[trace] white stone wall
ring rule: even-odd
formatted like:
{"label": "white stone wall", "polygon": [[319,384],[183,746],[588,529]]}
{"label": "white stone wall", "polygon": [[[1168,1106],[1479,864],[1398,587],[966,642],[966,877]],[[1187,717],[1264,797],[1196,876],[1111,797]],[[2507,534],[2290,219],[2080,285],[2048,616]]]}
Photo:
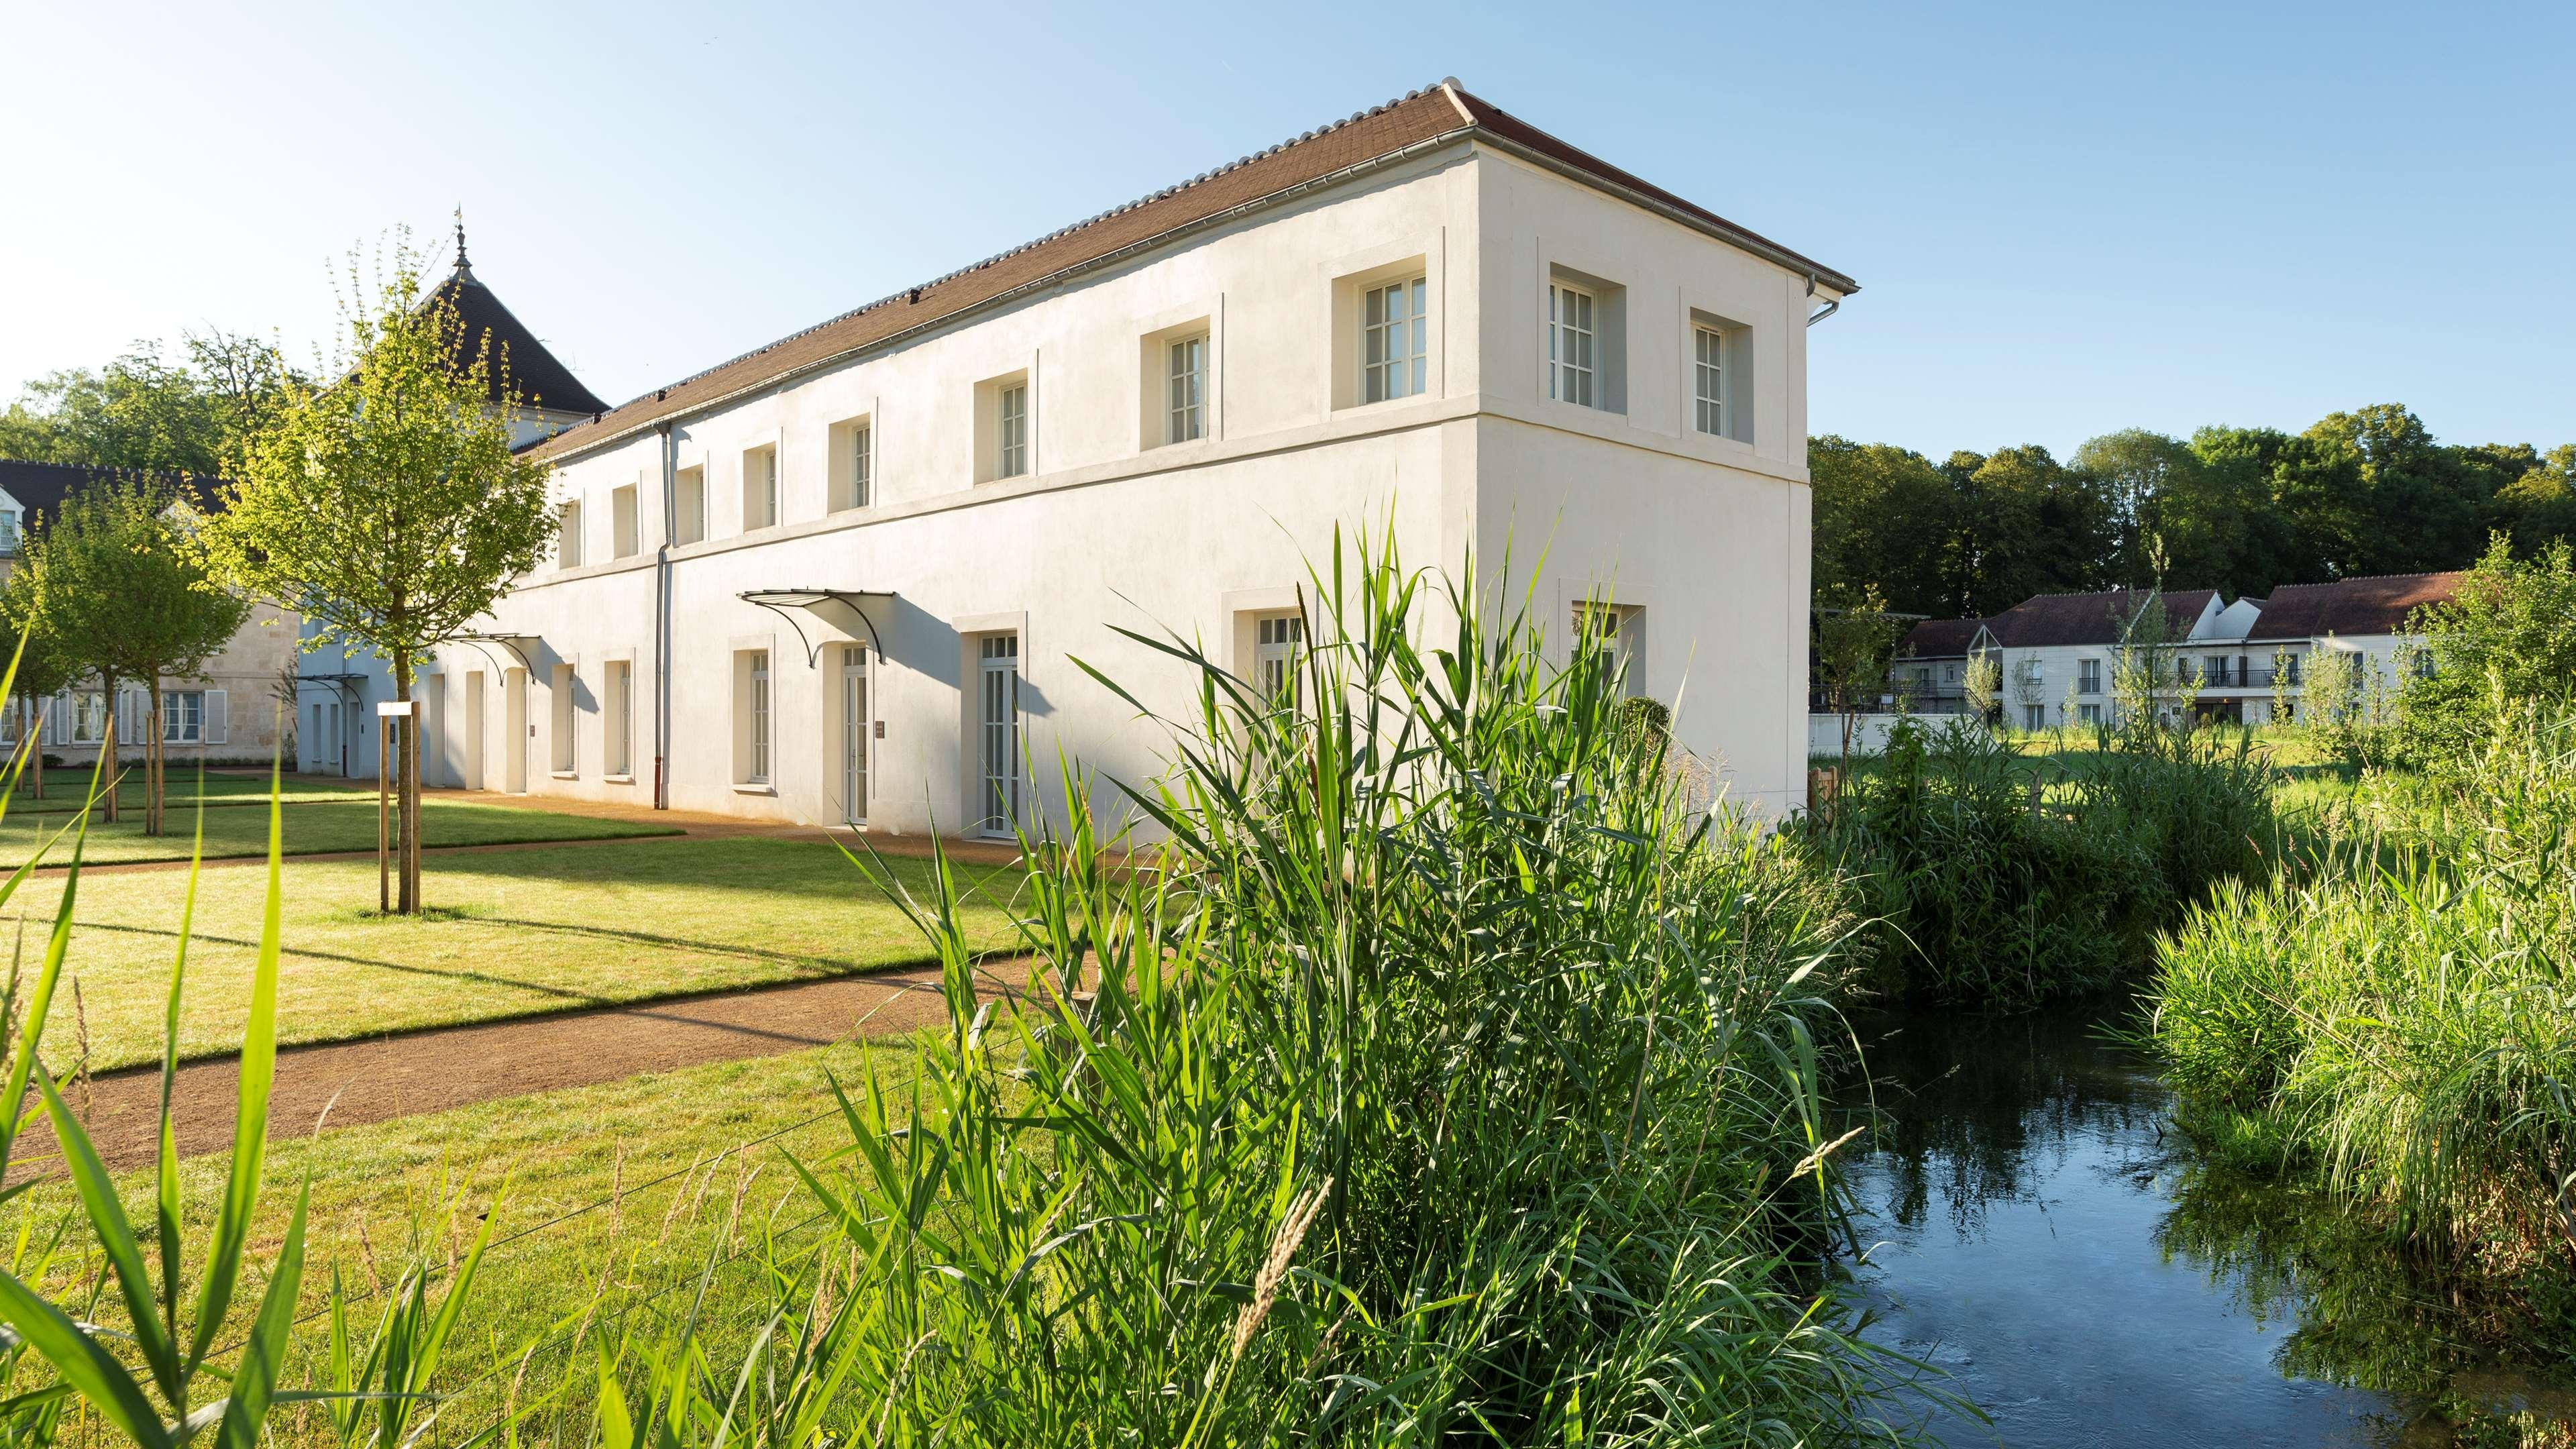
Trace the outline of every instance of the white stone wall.
{"label": "white stone wall", "polygon": [[[1731,795],[1776,811],[1801,800],[1809,508],[1803,457],[1806,282],[1709,237],[1492,153],[1455,146],[933,333],[676,420],[668,467],[704,469],[708,539],[667,549],[668,615],[655,618],[666,521],[664,440],[650,432],[560,461],[556,491],[583,504],[583,567],[539,570],[498,608],[490,632],[529,638],[527,674],[509,645],[456,645],[441,655],[428,735],[436,780],[649,805],[654,798],[656,637],[668,640],[670,721],[661,749],[672,807],[811,821],[840,820],[836,671],[830,651],[813,668],[791,622],[736,597],[747,589],[827,588],[895,593],[870,611],[884,648],[872,686],[883,736],[870,742],[871,829],[953,832],[974,816],[976,638],[1018,632],[1032,783],[1050,799],[1057,751],[1134,782],[1158,773],[1162,735],[1073,662],[1092,663],[1160,711],[1187,711],[1186,672],[1115,629],[1179,629],[1248,672],[1255,614],[1286,607],[1339,528],[1393,530],[1410,565],[1457,567],[1472,547],[1491,576],[1508,546],[1560,624],[1595,589],[1642,608],[1646,691],[1677,704],[1681,743],[1722,768]],[[1625,297],[1625,411],[1582,410],[1544,397],[1544,287],[1556,267],[1619,283]],[[1425,395],[1360,407],[1351,395],[1353,286],[1420,267],[1435,316]],[[1742,325],[1750,441],[1700,436],[1689,425],[1688,318],[1696,311]],[[1209,436],[1159,446],[1155,348],[1201,323],[1209,336]],[[988,482],[978,384],[1024,373],[1032,393],[1034,467],[1028,476]],[[769,649],[775,683],[773,783],[751,788],[736,780],[741,651]],[[873,506],[830,512],[837,424],[866,416],[875,442]],[[634,775],[605,778],[603,683],[621,660],[635,668]],[[781,461],[781,524],[743,533],[743,453],[773,447]],[[612,558],[613,490],[637,489],[640,553]],[[574,768],[556,775],[553,689],[570,664]],[[833,649],[864,632],[824,630]]]}

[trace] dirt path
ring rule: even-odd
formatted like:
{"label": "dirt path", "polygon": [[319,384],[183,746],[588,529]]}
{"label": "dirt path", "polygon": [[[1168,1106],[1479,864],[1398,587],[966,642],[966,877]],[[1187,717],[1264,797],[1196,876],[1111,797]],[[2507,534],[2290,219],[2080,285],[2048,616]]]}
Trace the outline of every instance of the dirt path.
{"label": "dirt path", "polygon": [[[566,1089],[708,1063],[782,1054],[853,1039],[894,1037],[937,1023],[945,1015],[936,968],[915,968],[860,976],[281,1050],[270,1109],[270,1131],[279,1137],[308,1135],[325,1116],[334,1129],[535,1092]],[[158,1068],[128,1069],[96,1078],[88,1088],[92,1139],[111,1170],[148,1166],[154,1157],[159,1093]],[[238,1060],[225,1058],[181,1065],[174,1082],[174,1129],[182,1156],[225,1150],[230,1144],[238,1085]],[[22,1139],[19,1156],[31,1172],[52,1172],[53,1142],[39,1119]],[[1021,969],[1014,961],[988,968],[982,994],[993,995]]]}

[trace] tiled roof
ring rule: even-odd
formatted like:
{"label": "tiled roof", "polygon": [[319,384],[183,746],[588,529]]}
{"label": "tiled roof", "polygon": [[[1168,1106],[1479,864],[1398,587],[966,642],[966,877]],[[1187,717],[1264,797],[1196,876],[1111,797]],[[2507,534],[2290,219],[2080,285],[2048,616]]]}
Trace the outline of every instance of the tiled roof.
{"label": "tiled roof", "polygon": [[872,347],[1092,264],[1103,262],[1251,204],[1285,196],[1367,164],[1389,160],[1434,143],[1470,136],[1528,155],[1606,190],[1667,211],[1756,255],[1809,274],[1841,294],[1858,291],[1858,283],[1563,142],[1464,91],[1452,80],[1428,86],[921,285],[893,294],[614,408],[595,421],[568,429],[535,448],[539,457],[559,457],[615,438],[629,431]]}
{"label": "tiled roof", "polygon": [[1907,634],[1898,648],[1901,656],[1918,658],[1964,657],[1979,631],[1988,621],[1982,619],[1926,620],[1915,625]]}
{"label": "tiled roof", "polygon": [[[2016,648],[2118,643],[2125,624],[2145,606],[2147,595],[2141,591],[2108,591],[2104,592],[2037,595],[1986,621],[2001,645]],[[2193,626],[2217,592],[2210,589],[2169,591],[2162,595],[2170,624],[2178,637]]]}
{"label": "tiled roof", "polygon": [[174,486],[202,513],[222,510],[226,495],[219,480],[180,474],[148,474],[133,470],[18,460],[0,460],[0,486],[26,510],[25,523],[31,525],[50,516],[74,490],[102,481],[117,479],[149,479]]}
{"label": "tiled roof", "polygon": [[2273,593],[2248,638],[2266,640],[2309,639],[2331,634],[2345,636],[2397,634],[2403,632],[2409,615],[2418,607],[2449,600],[2463,574],[2458,571],[2355,577],[2322,584],[2280,586]]}
{"label": "tiled roof", "polygon": [[459,351],[471,352],[488,334],[494,359],[492,401],[500,402],[501,362],[506,354],[508,381],[513,391],[532,405],[555,411],[599,414],[609,405],[585,387],[497,297],[488,286],[475,277],[461,257],[454,271],[432,292],[430,300],[451,299],[462,327]]}

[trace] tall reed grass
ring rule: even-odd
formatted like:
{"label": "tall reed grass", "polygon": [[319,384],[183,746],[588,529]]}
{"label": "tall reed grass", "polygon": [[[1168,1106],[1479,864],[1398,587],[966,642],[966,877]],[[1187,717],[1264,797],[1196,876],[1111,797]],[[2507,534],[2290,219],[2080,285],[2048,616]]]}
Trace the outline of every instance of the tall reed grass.
{"label": "tall reed grass", "polygon": [[2150,1035],[2205,1136],[2318,1181],[2341,1201],[2370,1210],[2414,1247],[2491,1275],[2520,1278],[2576,1313],[2576,1162],[2576,726],[2525,715],[2499,717],[2488,742],[2442,779],[2443,802],[2394,835],[2336,840],[2299,870],[2264,885],[2228,885],[2160,947]]}
{"label": "tall reed grass", "polygon": [[1833,880],[1743,821],[1686,807],[1660,731],[1634,728],[1606,652],[1557,663],[1527,614],[1405,572],[1391,550],[1358,544],[1318,574],[1292,693],[1269,698],[1182,639],[1146,639],[1196,682],[1196,713],[1170,723],[1170,777],[1126,788],[1159,839],[1095,831],[1093,786],[1067,766],[1068,826],[1025,834],[1024,975],[982,1006],[953,874],[915,909],[943,959],[951,1020],[905,1089],[868,1080],[847,1094],[847,1148],[796,1168],[838,1228],[824,1249],[774,1259],[774,1311],[721,1355],[698,1326],[617,1346],[597,1373],[598,1442],[962,1444],[1807,1444],[1899,1439],[1872,1404],[1907,1367],[1856,1340],[1849,1310],[1810,1268],[1844,1230],[1822,1081],[1849,914]]}
{"label": "tall reed grass", "polygon": [[2149,727],[2112,737],[2078,769],[2058,771],[1980,726],[1959,720],[1937,728],[1906,720],[1893,732],[1876,769],[1850,775],[1845,794],[1805,832],[1822,857],[1860,882],[1877,928],[1880,987],[1907,998],[2018,1009],[2102,989],[2147,965],[2153,935],[2218,882],[2266,872],[2278,838],[2270,802],[2273,771],[2246,743]]}

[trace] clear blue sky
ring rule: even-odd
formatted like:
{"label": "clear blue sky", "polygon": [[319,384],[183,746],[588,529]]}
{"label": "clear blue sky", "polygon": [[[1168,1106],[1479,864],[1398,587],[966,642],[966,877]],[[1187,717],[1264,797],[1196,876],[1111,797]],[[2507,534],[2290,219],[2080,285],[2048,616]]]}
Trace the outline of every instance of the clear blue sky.
{"label": "clear blue sky", "polygon": [[1866,290],[1814,334],[1812,427],[1941,453],[2034,440],[2060,450],[2122,425],[2182,432],[2207,421],[2301,427],[2334,408],[2403,400],[2448,441],[2576,442],[2576,6],[1972,5],[1110,6],[1093,15],[1020,3],[867,7],[56,5],[0,0],[0,133],[11,140],[0,250],[0,399],[32,376],[204,324],[276,334],[302,354],[330,321],[327,263],[399,222],[437,242],[462,202],[478,272],[599,392],[615,401],[1450,73],[1497,104],[1860,279]]}

